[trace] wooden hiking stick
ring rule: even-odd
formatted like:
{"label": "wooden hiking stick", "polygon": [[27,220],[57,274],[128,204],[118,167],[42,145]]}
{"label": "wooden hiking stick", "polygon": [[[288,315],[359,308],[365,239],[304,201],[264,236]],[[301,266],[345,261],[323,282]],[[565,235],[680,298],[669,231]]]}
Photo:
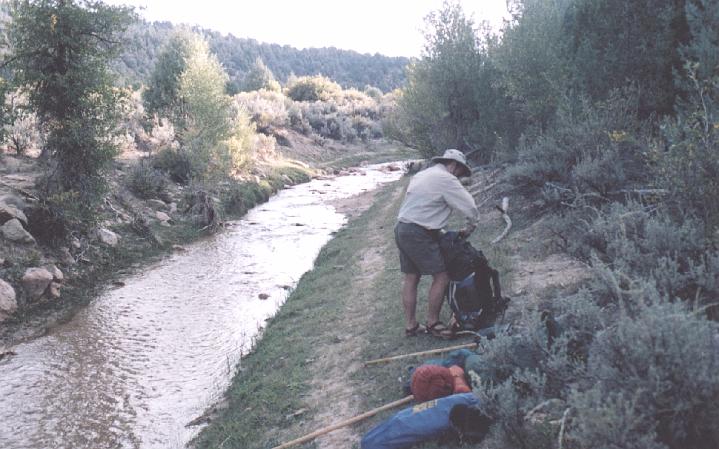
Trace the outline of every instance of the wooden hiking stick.
{"label": "wooden hiking stick", "polygon": [[343,427],[345,427],[363,420],[376,414],[382,411],[390,409],[411,402],[414,398],[413,394],[409,396],[374,409],[344,421],[326,427],[313,432],[307,435],[285,443],[275,447],[272,449],[283,449],[310,441],[318,437]]}
{"label": "wooden hiking stick", "polygon": [[366,366],[396,360],[416,356],[420,356],[436,354],[450,351],[460,349],[475,347],[477,346],[477,342],[473,343],[469,343],[450,347],[424,351],[407,354],[400,355],[368,361],[363,364]]}

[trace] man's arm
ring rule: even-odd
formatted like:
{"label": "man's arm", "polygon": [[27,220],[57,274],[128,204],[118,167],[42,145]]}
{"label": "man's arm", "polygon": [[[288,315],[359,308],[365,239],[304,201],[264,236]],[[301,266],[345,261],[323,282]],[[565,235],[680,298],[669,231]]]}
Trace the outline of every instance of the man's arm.
{"label": "man's arm", "polygon": [[454,178],[448,185],[443,193],[443,197],[450,207],[461,214],[466,218],[466,226],[459,232],[463,237],[467,237],[476,229],[479,215],[478,210],[473,197],[469,193],[462,185],[458,179]]}

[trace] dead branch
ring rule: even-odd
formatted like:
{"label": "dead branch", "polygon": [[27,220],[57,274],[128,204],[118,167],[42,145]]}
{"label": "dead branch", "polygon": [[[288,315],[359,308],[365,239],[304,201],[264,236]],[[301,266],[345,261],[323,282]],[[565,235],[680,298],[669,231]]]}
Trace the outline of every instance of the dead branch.
{"label": "dead branch", "polygon": [[503,215],[503,218],[506,223],[506,226],[503,232],[490,243],[495,244],[502,240],[508,233],[512,226],[512,222],[507,212],[508,208],[509,198],[505,196],[502,201],[502,205],[500,209]]}
{"label": "dead branch", "polygon": [[561,419],[560,432],[559,430],[558,439],[558,447],[559,449],[563,449],[563,443],[566,425],[567,418],[571,409],[571,407],[565,410]]}

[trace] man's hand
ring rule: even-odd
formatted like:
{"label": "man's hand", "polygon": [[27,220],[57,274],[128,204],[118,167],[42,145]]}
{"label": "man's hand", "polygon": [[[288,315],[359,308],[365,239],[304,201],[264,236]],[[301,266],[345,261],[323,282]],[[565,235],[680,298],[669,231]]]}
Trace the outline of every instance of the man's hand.
{"label": "man's hand", "polygon": [[468,237],[473,233],[476,228],[477,227],[473,225],[469,225],[464,228],[458,231],[459,236],[464,239]]}

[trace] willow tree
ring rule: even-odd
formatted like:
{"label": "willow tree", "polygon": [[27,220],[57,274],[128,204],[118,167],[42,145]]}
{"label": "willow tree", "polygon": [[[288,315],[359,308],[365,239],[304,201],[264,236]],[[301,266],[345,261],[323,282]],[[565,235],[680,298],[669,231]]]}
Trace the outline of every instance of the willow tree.
{"label": "willow tree", "polygon": [[207,41],[198,35],[187,31],[181,31],[173,36],[164,48],[157,62],[144,97],[147,110],[168,117],[173,122],[180,147],[177,154],[183,161],[184,172],[173,175],[179,180],[186,181],[194,177],[203,177],[213,170],[228,171],[245,161],[250,140],[247,136],[254,132],[244,112],[237,109],[226,91],[228,77],[218,59],[210,50]]}
{"label": "willow tree", "polygon": [[28,91],[30,104],[37,114],[41,124],[47,132],[44,151],[52,163],[46,186],[48,192],[68,192],[79,199],[73,203],[90,207],[105,188],[104,170],[118,150],[113,138],[117,133],[123,92],[114,87],[108,65],[122,47],[121,35],[135,17],[132,8],[109,6],[99,1],[83,0],[22,0],[11,3],[11,20],[8,33],[9,51],[6,64],[13,70],[16,83]]}
{"label": "willow tree", "polygon": [[426,19],[427,29],[425,36],[426,41],[422,57],[408,68],[408,80],[398,99],[398,122],[407,143],[418,148],[429,157],[448,148],[456,148],[466,152],[477,150],[475,157],[480,160],[489,160],[504,129],[512,122],[507,116],[510,107],[501,88],[493,79],[498,75],[488,56],[488,50],[491,40],[486,32],[480,33],[471,18],[467,17],[457,3],[445,2],[443,8],[430,14]]}

